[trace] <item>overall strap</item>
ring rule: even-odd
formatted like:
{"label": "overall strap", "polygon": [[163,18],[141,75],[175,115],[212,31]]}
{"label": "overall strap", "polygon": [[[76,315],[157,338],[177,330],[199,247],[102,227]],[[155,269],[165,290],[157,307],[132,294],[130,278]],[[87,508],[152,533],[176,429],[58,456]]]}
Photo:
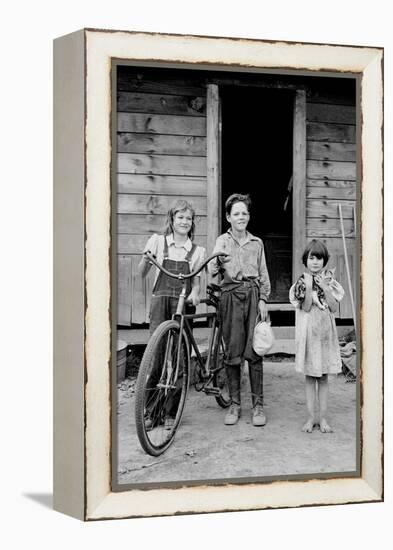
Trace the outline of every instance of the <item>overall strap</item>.
{"label": "overall strap", "polygon": [[168,257],[168,247],[166,235],[164,234],[163,236],[164,240],[163,257],[164,259]]}
{"label": "overall strap", "polygon": [[187,254],[185,258],[185,262],[186,261],[190,262],[194,252],[196,248],[196,245],[193,243],[191,248],[189,252]]}

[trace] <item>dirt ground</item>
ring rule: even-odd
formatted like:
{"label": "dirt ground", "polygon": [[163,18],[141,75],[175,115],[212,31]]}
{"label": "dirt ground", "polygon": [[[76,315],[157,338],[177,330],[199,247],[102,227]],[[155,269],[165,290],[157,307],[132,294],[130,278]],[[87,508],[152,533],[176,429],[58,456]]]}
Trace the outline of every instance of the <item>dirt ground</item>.
{"label": "dirt ground", "polygon": [[293,362],[264,362],[265,411],[268,419],[266,427],[256,428],[251,424],[249,385],[246,367],[242,377],[242,417],[236,426],[225,426],[222,421],[226,411],[217,405],[214,397],[199,393],[190,387],[182,420],[174,441],[168,450],[160,457],[153,457],[143,452],[136,435],[134,417],[134,393],[135,379],[128,378],[118,386],[118,484],[211,480],[220,480],[232,478],[304,475],[320,473],[352,472],[356,470],[356,383],[347,383],[343,375],[331,376],[329,382],[329,421],[334,429],[334,433],[322,434],[317,428],[310,434],[302,433],[301,428],[306,416],[303,377],[295,373]]}

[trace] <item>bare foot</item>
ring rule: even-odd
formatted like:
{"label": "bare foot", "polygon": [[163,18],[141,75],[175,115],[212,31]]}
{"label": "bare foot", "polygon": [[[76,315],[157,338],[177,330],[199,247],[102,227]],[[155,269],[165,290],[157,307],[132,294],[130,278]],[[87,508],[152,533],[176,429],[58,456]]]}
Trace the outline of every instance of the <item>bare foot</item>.
{"label": "bare foot", "polygon": [[323,433],[330,433],[334,431],[323,417],[320,421],[320,431]]}
{"label": "bare foot", "polygon": [[313,431],[314,424],[314,420],[311,418],[309,418],[303,426],[302,429],[303,432],[310,433]]}

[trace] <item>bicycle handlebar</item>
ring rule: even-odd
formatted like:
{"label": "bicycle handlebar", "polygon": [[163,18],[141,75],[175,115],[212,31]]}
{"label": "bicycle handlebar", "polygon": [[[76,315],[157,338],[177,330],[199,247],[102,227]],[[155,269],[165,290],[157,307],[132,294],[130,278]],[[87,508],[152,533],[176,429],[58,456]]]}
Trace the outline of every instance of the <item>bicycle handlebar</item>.
{"label": "bicycle handlebar", "polygon": [[145,257],[161,271],[171,278],[182,280],[189,279],[195,276],[202,271],[211,260],[219,256],[223,256],[227,257],[228,254],[221,252],[216,253],[208,257],[199,268],[195,271],[191,273],[187,274],[176,274],[172,273],[165,269],[162,265],[157,262],[156,258],[152,255],[150,251],[146,251],[144,254]]}

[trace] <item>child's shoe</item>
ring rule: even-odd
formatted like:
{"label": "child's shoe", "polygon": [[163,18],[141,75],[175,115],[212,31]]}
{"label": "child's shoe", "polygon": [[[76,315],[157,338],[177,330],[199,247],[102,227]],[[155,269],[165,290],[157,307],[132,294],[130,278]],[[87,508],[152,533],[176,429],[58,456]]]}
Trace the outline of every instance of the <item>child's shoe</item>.
{"label": "child's shoe", "polygon": [[144,422],[146,431],[150,431],[152,429],[153,425],[152,421],[150,417],[146,415],[144,419]]}
{"label": "child's shoe", "polygon": [[264,426],[266,423],[266,416],[264,412],[263,408],[261,404],[257,403],[254,408],[253,410],[252,417],[252,424],[257,427]]}
{"label": "child's shoe", "polygon": [[232,403],[226,415],[225,414],[224,423],[226,425],[235,425],[238,421],[240,417],[240,411],[241,413],[240,405],[236,404],[237,403]]}
{"label": "child's shoe", "polygon": [[175,419],[173,417],[167,416],[165,418],[164,429],[169,431],[170,430],[173,428]]}

